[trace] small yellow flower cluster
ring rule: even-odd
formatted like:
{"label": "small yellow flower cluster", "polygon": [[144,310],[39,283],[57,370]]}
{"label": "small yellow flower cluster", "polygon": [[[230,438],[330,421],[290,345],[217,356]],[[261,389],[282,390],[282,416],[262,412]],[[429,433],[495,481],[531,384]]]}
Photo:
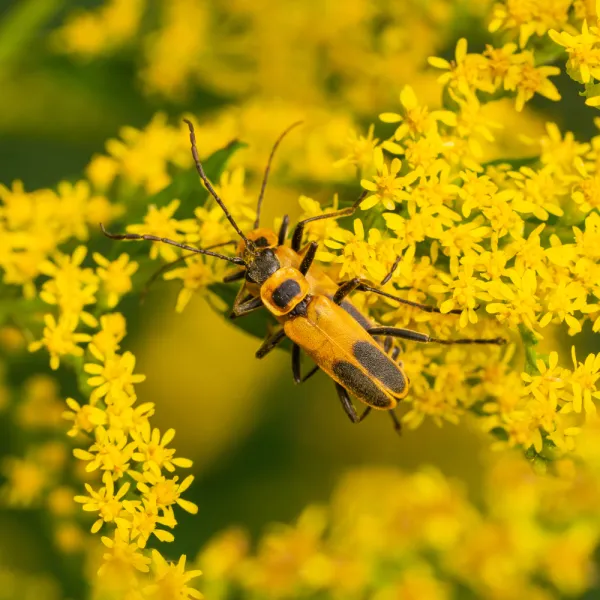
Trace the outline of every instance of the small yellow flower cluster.
{"label": "small yellow flower cluster", "polygon": [[[278,97],[298,107],[311,105],[317,111],[328,105],[332,118],[340,109],[339,98],[344,98],[361,114],[370,114],[399,83],[421,77],[424,60],[440,45],[440,34],[456,19],[481,14],[481,2],[437,2],[430,5],[417,0],[398,3],[373,3],[366,0],[353,0],[351,7],[345,0],[331,0],[324,12],[320,3],[306,2],[297,4],[292,13],[286,5],[273,0],[254,3],[245,1],[224,3],[214,0],[162,0],[152,3],[145,1],[106,0],[95,11],[73,12],[56,32],[56,50],[77,57],[101,57],[126,45],[132,46],[139,69],[138,75],[145,93],[183,102],[199,86],[221,97],[248,99],[252,97],[262,99]],[[327,81],[336,81],[336,86],[325,85]]]}
{"label": "small yellow flower cluster", "polygon": [[78,11],[69,16],[64,25],[54,32],[54,43],[57,50],[69,54],[75,54],[87,59],[97,56],[111,54],[133,39],[139,28],[146,5],[146,0],[108,0],[105,4],[94,10]]}
{"label": "small yellow flower cluster", "polygon": [[552,66],[536,66],[534,52],[529,50],[518,52],[516,44],[512,43],[505,44],[502,48],[494,48],[488,44],[483,54],[467,53],[467,40],[463,38],[457,43],[454,62],[437,57],[429,57],[429,64],[446,71],[437,81],[446,85],[449,93],[455,102],[470,100],[475,103],[476,93],[493,95],[502,90],[516,94],[516,110],[521,111],[526,104],[536,93],[555,101],[560,100],[560,94],[548,77],[560,74],[560,68]]}
{"label": "small yellow flower cluster", "polygon": [[526,460],[507,454],[493,464],[487,476],[485,504],[482,508],[469,501],[460,485],[425,467],[410,476],[392,468],[367,468],[350,473],[337,485],[328,507],[309,506],[292,525],[275,524],[259,541],[256,553],[249,554],[247,536],[239,529],[229,529],[213,538],[197,557],[197,564],[204,570],[204,593],[226,599],[240,593],[272,599],[315,596],[331,598],[369,597],[384,600],[394,598],[421,598],[447,600],[468,594],[480,598],[554,598],[580,595],[594,585],[594,554],[600,541],[600,523],[596,506],[600,499],[597,471],[585,468],[576,478],[561,480],[535,476]]}
{"label": "small yellow flower cluster", "polygon": [[507,31],[518,38],[520,47],[525,47],[532,36],[542,37],[551,29],[565,26],[568,22],[569,12],[573,4],[573,0],[504,0],[494,5],[489,28],[490,32],[501,31]]}
{"label": "small yellow flower cluster", "polygon": [[64,181],[58,185],[57,191],[48,189],[26,192],[21,182],[17,181],[13,183],[12,190],[0,184],[0,267],[4,272],[3,281],[8,284],[22,286],[24,298],[32,299],[35,295],[34,280],[47,268],[52,269],[45,259],[62,244],[72,238],[83,241],[88,239],[88,230],[90,226],[96,226],[100,219],[109,222],[122,211],[120,206],[110,204],[106,198],[93,192],[89,182],[83,180],[73,184]]}
{"label": "small yellow flower cluster", "polygon": [[[126,321],[122,314],[113,311],[123,296],[133,291],[138,264],[123,252],[112,260],[77,243],[85,240],[94,249],[100,236],[98,222],[111,222],[122,210],[91,190],[105,190],[116,182],[130,190],[120,196],[135,199],[139,186],[161,190],[170,182],[165,174],[168,162],[177,162],[177,158],[163,153],[174,149],[173,142],[151,161],[160,173],[146,172],[140,144],[148,141],[147,151],[159,148],[177,131],[158,115],[145,132],[124,131],[125,142],[109,142],[110,156],[94,158],[88,170],[89,180],[59,184],[57,190],[41,190],[27,193],[18,181],[9,189],[0,185],[0,238],[4,242],[0,259],[7,299],[13,296],[20,310],[9,310],[30,340],[29,351],[47,350],[53,371],[65,365],[75,372],[83,402],[68,397],[66,412],[54,379],[40,375],[27,380],[14,411],[15,423],[24,433],[40,435],[42,442],[34,437],[23,456],[7,458],[1,466],[7,482],[2,489],[2,499],[11,506],[43,506],[51,513],[55,543],[64,552],[94,551],[94,538],[86,538],[80,525],[85,513],[96,513],[92,533],[102,532],[105,550],[99,564],[101,576],[96,587],[121,598],[199,598],[199,594],[187,584],[200,573],[185,570],[185,556],[171,565],[155,550],[146,549],[152,537],[164,543],[174,540],[175,506],[193,514],[197,506],[182,497],[193,481],[193,476],[180,478],[175,469],[192,467],[191,460],[174,456],[172,428],[163,435],[149,423],[155,407],[150,403],[138,403],[134,386],[146,377],[135,373],[135,355],[120,348],[126,332]],[[72,422],[68,434],[78,443],[73,452],[85,468],[73,468],[69,460],[69,447],[65,442],[63,417]],[[74,495],[84,479],[86,495]],[[169,214],[170,207],[156,209],[157,215]],[[62,251],[63,246],[74,248],[69,254]],[[75,503],[81,503],[84,513],[77,510]],[[174,212],[177,201],[170,203]]]}
{"label": "small yellow flower cluster", "polygon": [[182,127],[174,127],[169,125],[165,114],[158,112],[144,130],[138,130],[132,127],[124,127],[120,133],[121,139],[111,139],[106,143],[107,155],[98,155],[93,157],[86,170],[87,176],[97,188],[105,190],[111,185],[116,177],[120,176],[127,186],[135,188],[141,187],[149,194],[153,194],[165,188],[171,181],[168,169],[169,165],[185,168],[191,166],[191,158],[185,133]]}
{"label": "small yellow flower cluster", "polygon": [[[568,23],[563,24],[563,27],[548,30],[548,35],[555,43],[564,48],[568,56],[567,65],[567,72],[572,79],[585,85],[585,89],[582,93],[586,98],[586,104],[595,107],[600,107],[600,20],[600,2],[596,1],[593,14],[584,14],[579,18],[577,27]],[[588,20],[596,24],[588,26]]]}

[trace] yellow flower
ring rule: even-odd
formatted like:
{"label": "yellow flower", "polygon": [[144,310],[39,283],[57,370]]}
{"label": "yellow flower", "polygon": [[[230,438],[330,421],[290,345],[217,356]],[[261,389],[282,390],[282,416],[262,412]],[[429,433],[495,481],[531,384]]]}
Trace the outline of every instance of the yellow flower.
{"label": "yellow flower", "polygon": [[504,0],[494,5],[493,14],[489,27],[490,33],[501,29],[512,30],[518,34],[520,47],[524,47],[532,35],[543,36],[551,28],[567,24],[569,10],[571,6],[571,0],[529,0],[525,1],[515,0]]}
{"label": "yellow flower", "polygon": [[161,440],[160,431],[156,428],[152,430],[149,423],[147,421],[137,432],[133,431],[131,433],[132,439],[137,443],[137,450],[133,455],[133,459],[143,463],[143,468],[152,470],[159,477],[163,467],[170,472],[174,472],[176,467],[189,468],[193,465],[191,460],[183,458],[174,458],[175,450],[166,447],[173,439],[175,435],[175,429],[170,429],[165,432]]}
{"label": "yellow flower", "polygon": [[377,172],[372,181],[365,179],[361,180],[361,186],[365,189],[372,193],[361,202],[361,210],[367,210],[381,202],[384,207],[389,210],[394,210],[396,202],[400,202],[410,197],[407,189],[418,177],[418,172],[411,172],[404,176],[397,177],[403,163],[397,158],[393,159],[389,168],[384,162],[383,153],[381,148],[376,148],[373,155],[373,161]]}
{"label": "yellow flower", "polygon": [[225,271],[226,266],[223,261],[213,261],[212,265],[208,264],[203,258],[197,256],[193,256],[185,260],[186,267],[174,269],[164,274],[164,280],[182,279],[183,286],[179,293],[177,298],[176,309],[178,313],[183,311],[197,290],[207,290],[208,286],[213,283],[218,281],[222,281]]}
{"label": "yellow flower", "polygon": [[256,218],[255,199],[246,192],[245,185],[245,170],[241,166],[230,171],[224,171],[220,176],[219,183],[214,186],[217,193],[220,197],[225,199],[229,210],[238,224],[243,230],[251,227]]}
{"label": "yellow flower", "polygon": [[0,491],[0,495],[9,506],[18,506],[27,507],[39,503],[43,493],[52,483],[52,474],[41,464],[31,458],[18,458],[10,457],[4,459],[2,465],[2,472],[6,479],[6,483]]}
{"label": "yellow flower", "polygon": [[109,551],[104,553],[103,557],[104,561],[98,572],[99,577],[110,579],[124,580],[131,585],[132,590],[136,583],[136,571],[144,573],[149,572],[151,560],[140,552],[139,546],[135,543],[130,542],[128,533],[120,529],[114,530],[114,538],[102,537],[102,541]]}
{"label": "yellow flower", "polygon": [[578,82],[586,84],[592,79],[600,79],[600,49],[598,46],[600,39],[597,28],[593,27],[590,31],[587,21],[583,20],[581,35],[572,35],[566,31],[560,32],[553,29],[548,32],[549,37],[556,43],[564,47],[569,57],[567,64],[569,76]]}
{"label": "yellow flower", "polygon": [[[408,135],[413,138],[428,134],[432,132],[437,132],[437,122],[440,121],[449,126],[456,126],[456,114],[450,111],[434,111],[430,112],[426,106],[419,105],[417,98],[412,87],[406,84],[403,88],[400,94],[400,102],[403,109],[402,114],[392,113],[383,113],[379,116],[380,120],[386,123],[401,123],[395,131],[393,138],[398,141],[404,139]],[[393,145],[389,150],[394,151],[395,147]],[[383,146],[387,148],[386,143]]]}
{"label": "yellow flower", "polygon": [[87,249],[83,246],[79,246],[70,256],[57,253],[54,258],[54,262],[47,260],[40,265],[40,271],[51,278],[43,284],[40,298],[45,302],[52,305],[57,305],[64,314],[73,317],[77,323],[80,318],[87,325],[91,327],[97,327],[97,320],[93,315],[84,310],[85,306],[96,303],[95,297],[98,287],[98,278],[90,268],[80,268],[87,254]]}
{"label": "yellow flower", "polygon": [[123,140],[111,139],[105,144],[109,155],[115,159],[119,166],[119,173],[125,181],[137,186],[143,186],[147,194],[154,194],[165,188],[172,181],[168,169],[169,163],[173,163],[181,167],[188,167],[191,163],[188,141],[182,126],[172,127],[167,124],[167,116],[162,113],[157,113],[143,130],[138,130],[132,127],[124,127],[120,133]]}
{"label": "yellow flower", "polygon": [[151,535],[153,535],[162,542],[171,542],[175,539],[173,534],[162,529],[158,529],[157,526],[161,525],[172,528],[177,524],[171,509],[164,511],[162,517],[159,513],[154,499],[149,499],[143,496],[141,501],[124,501],[123,504],[127,514],[125,518],[122,517],[117,519],[117,526],[129,531],[129,538],[131,541],[136,540],[137,545],[141,548],[145,547]]}
{"label": "yellow flower", "polygon": [[105,471],[109,471],[115,480],[120,478],[129,471],[129,464],[136,446],[135,442],[129,442],[128,437],[120,430],[111,429],[107,430],[102,426],[97,426],[94,431],[95,437],[95,442],[91,445],[87,451],[79,448],[73,449],[73,455],[78,459],[89,462],[85,468],[86,472],[91,472],[98,469]]}
{"label": "yellow flower", "polygon": [[109,0],[104,4],[94,11],[80,11],[69,17],[64,25],[54,33],[54,40],[56,49],[67,54],[75,54],[89,57],[106,54],[112,52],[134,36],[140,24],[145,6],[145,0]]}
{"label": "yellow flower", "polygon": [[444,273],[438,273],[438,276],[442,283],[429,286],[429,291],[442,294],[451,293],[452,297],[444,301],[439,307],[441,312],[445,314],[457,308],[462,309],[459,323],[461,328],[465,327],[470,323],[474,324],[478,322],[477,314],[475,309],[478,305],[477,299],[485,299],[490,298],[481,290],[482,282],[473,276],[473,268],[469,266],[464,266],[464,268],[459,270],[455,278]]}
{"label": "yellow flower", "polygon": [[513,271],[508,274],[513,285],[512,287],[500,280],[492,281],[486,286],[486,290],[495,300],[499,300],[503,302],[492,302],[486,306],[486,310],[491,314],[497,315],[497,319],[502,323],[506,322],[510,327],[515,328],[522,323],[530,330],[534,330],[537,323],[537,315],[541,310],[541,305],[536,294],[537,280],[535,271],[528,269],[521,275]]}
{"label": "yellow flower", "polygon": [[94,155],[86,168],[85,172],[87,177],[96,189],[104,190],[111,185],[118,173],[119,165],[115,159],[104,155]]}
{"label": "yellow flower", "polygon": [[154,598],[171,598],[180,600],[199,599],[203,597],[201,593],[187,585],[192,579],[199,577],[203,573],[199,570],[185,571],[186,556],[182,555],[177,563],[168,563],[157,550],[152,550],[154,580],[153,584],[145,588],[144,592]]}
{"label": "yellow flower", "polygon": [[73,425],[67,433],[70,437],[76,437],[80,432],[91,433],[98,425],[105,425],[107,422],[107,417],[105,412],[99,408],[88,404],[80,405],[72,398],[67,398],[66,402],[71,411],[67,411],[63,412],[63,418],[69,421],[73,421]]}
{"label": "yellow flower", "polygon": [[123,315],[119,313],[111,313],[100,316],[100,331],[94,334],[88,347],[93,356],[102,362],[105,357],[116,353],[120,348],[120,343],[126,333],[126,321]]}
{"label": "yellow flower", "polygon": [[580,413],[583,408],[588,415],[594,416],[597,411],[593,399],[600,399],[600,391],[597,390],[596,382],[600,379],[600,353],[596,354],[589,354],[584,363],[578,363],[577,359],[575,345],[572,348],[572,358],[574,366],[574,370],[568,379],[571,385],[573,394],[572,405],[574,412]]}
{"label": "yellow flower", "polygon": [[373,281],[381,281],[387,274],[384,266],[378,258],[378,249],[384,242],[380,231],[372,228],[366,241],[363,223],[360,219],[354,219],[354,234],[344,229],[338,228],[324,244],[329,249],[343,251],[338,255],[324,251],[317,252],[316,256],[318,260],[335,264],[341,263],[339,278],[350,277],[360,277],[364,270]]}
{"label": "yellow flower", "polygon": [[[188,219],[179,221],[173,218],[173,216],[180,204],[179,200],[174,200],[166,206],[161,208],[151,205],[142,225],[131,225],[126,228],[128,232],[140,234],[149,234],[163,238],[171,239],[175,241],[182,242],[186,241],[186,236],[179,233],[188,234],[197,231],[197,222],[193,219]],[[178,258],[178,254],[172,246],[158,242],[152,242],[152,246],[150,252],[150,258],[155,260],[159,254],[165,261],[170,262]]]}
{"label": "yellow flower", "polygon": [[565,370],[558,366],[558,353],[554,351],[550,353],[548,360],[548,365],[541,359],[536,360],[536,365],[540,375],[531,375],[527,373],[522,373],[520,378],[528,384],[524,389],[524,392],[533,394],[540,402],[549,401],[554,411],[557,407],[560,390],[564,389],[565,383],[563,377]]}
{"label": "yellow flower", "polygon": [[522,213],[531,213],[542,222],[548,220],[550,214],[561,217],[563,213],[560,203],[560,199],[566,192],[565,186],[560,183],[554,175],[554,169],[550,164],[538,170],[522,166],[518,173],[513,171],[508,174],[513,180],[518,190],[513,197],[512,204],[515,211]]}
{"label": "yellow flower", "polygon": [[110,403],[111,396],[115,396],[122,392],[128,395],[133,395],[133,384],[142,382],[146,379],[146,375],[137,375],[133,374],[136,360],[134,355],[130,352],[125,352],[122,356],[115,354],[104,357],[104,365],[90,363],[84,364],[84,371],[89,374],[94,375],[86,381],[90,385],[97,388],[92,394],[92,399],[97,399],[108,395],[107,402]]}
{"label": "yellow flower", "polygon": [[97,533],[104,523],[114,522],[119,517],[123,510],[123,498],[127,493],[130,487],[130,482],[125,482],[116,493],[113,480],[109,472],[105,472],[102,478],[103,487],[96,491],[86,482],[85,487],[90,496],[83,496],[79,495],[75,496],[74,500],[82,505],[83,510],[89,512],[99,512],[99,517],[92,526],[91,533]]}
{"label": "yellow flower", "polygon": [[461,95],[466,98],[478,91],[494,93],[494,85],[490,78],[487,59],[480,54],[467,54],[467,40],[463,37],[457,42],[455,53],[455,61],[450,61],[437,57],[429,57],[428,61],[431,66],[448,71],[438,78],[438,82],[456,90]]}
{"label": "yellow flower", "polygon": [[516,91],[516,110],[521,112],[525,103],[531,99],[536,93],[554,101],[559,101],[561,97],[555,85],[547,79],[548,77],[560,74],[560,68],[552,66],[544,66],[536,67],[533,52],[526,51],[515,57],[513,64],[509,69],[504,80],[504,89],[511,91]]}
{"label": "yellow flower", "polygon": [[161,510],[168,510],[172,505],[176,504],[191,514],[196,514],[198,510],[197,505],[180,497],[182,493],[186,491],[194,480],[192,475],[187,476],[181,483],[177,483],[179,479],[176,475],[174,478],[168,479],[162,475],[156,475],[152,470],[148,470],[138,477],[137,489],[148,498],[152,499]]}
{"label": "yellow flower", "polygon": [[77,345],[91,339],[91,335],[75,332],[78,322],[75,315],[61,316],[57,322],[54,316],[50,314],[45,314],[44,319],[45,326],[42,339],[29,344],[28,348],[30,352],[34,352],[44,347],[50,352],[50,365],[53,370],[58,369],[61,357],[71,355],[77,357],[83,356],[83,349]]}
{"label": "yellow flower", "polygon": [[582,310],[586,304],[587,291],[579,282],[562,280],[556,283],[555,286],[546,293],[546,306],[547,313],[539,322],[540,327],[544,327],[552,321],[566,322],[569,327],[568,334],[573,336],[581,331],[581,324],[577,318],[575,318],[574,313]]}
{"label": "yellow flower", "polygon": [[371,163],[373,153],[379,142],[378,138],[374,138],[374,125],[370,125],[366,137],[362,135],[358,135],[354,130],[351,131],[345,143],[347,154],[345,157],[335,162],[334,166],[338,167],[346,165],[353,165],[362,172]]}
{"label": "yellow flower", "polygon": [[139,265],[135,262],[130,262],[130,257],[125,253],[121,254],[117,260],[111,262],[99,253],[94,253],[93,257],[95,261],[99,266],[96,270],[97,275],[103,283],[104,291],[107,295],[107,304],[108,308],[114,308],[118,303],[121,297],[131,291],[132,287],[131,277],[138,269]]}

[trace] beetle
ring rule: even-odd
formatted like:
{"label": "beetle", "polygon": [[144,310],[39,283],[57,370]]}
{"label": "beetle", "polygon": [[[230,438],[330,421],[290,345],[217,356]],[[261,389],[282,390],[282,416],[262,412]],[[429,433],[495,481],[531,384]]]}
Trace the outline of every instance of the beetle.
{"label": "beetle", "polygon": [[[317,220],[334,219],[352,215],[358,208],[367,192],[363,192],[351,206],[343,209],[307,218],[299,222],[294,229],[291,240],[291,248],[285,245],[289,231],[289,215],[284,216],[278,232],[260,225],[261,210],[273,159],[277,149],[287,134],[303,122],[298,120],[286,128],[274,143],[264,172],[259,195],[257,201],[256,216],[252,231],[245,234],[258,248],[272,248],[282,266],[290,266],[298,269],[311,244],[302,245],[303,235],[306,225]],[[306,276],[313,294],[325,294],[332,299],[339,286],[319,265],[313,264]],[[406,305],[431,313],[441,313],[439,308],[410,301],[388,293],[368,285],[357,277],[344,284],[354,290],[372,292]],[[234,301],[230,318],[236,318],[239,305],[260,295],[260,287],[255,283],[245,280]],[[348,297],[343,299],[340,305],[347,312],[365,329],[376,326],[375,322],[360,311]],[[142,293],[143,298],[152,283],[167,269],[193,255],[193,253],[183,255],[177,259],[160,267],[149,280]],[[240,257],[244,255],[245,245],[244,239],[237,241],[230,241],[207,247],[208,250],[233,244],[237,245],[236,255]],[[226,276],[223,281],[227,283],[245,279],[246,268],[242,268]],[[396,360],[400,351],[400,347],[394,346],[391,338],[386,338],[384,348]],[[380,285],[384,285],[391,279],[402,257],[398,256]],[[460,314],[461,310],[457,309],[445,314]],[[313,369],[304,379],[315,373],[318,369]],[[294,376],[295,382],[300,384],[301,380]]]}
{"label": "beetle", "polygon": [[[300,250],[303,228],[309,222],[323,218],[334,218],[352,214],[362,200],[362,196],[349,208],[301,221],[293,233],[291,254],[283,244],[287,226],[286,219],[274,247],[272,236],[245,236],[208,179],[199,158],[193,124],[186,120],[189,129],[192,154],[197,171],[207,190],[219,205],[241,241],[237,256],[229,256],[206,249],[195,248],[177,241],[148,234],[111,234],[100,224],[104,235],[115,240],[143,240],[166,243],[197,254],[208,255],[244,267],[234,279],[245,279],[244,289],[251,292],[244,297],[238,294],[233,310],[235,317],[242,317],[264,306],[283,327],[266,338],[256,354],[257,358],[263,358],[287,337],[292,341],[292,365],[295,382],[304,380],[301,373],[300,354],[302,350],[316,363],[315,371],[321,369],[333,379],[344,411],[353,423],[361,422],[373,409],[388,411],[397,430],[401,426],[393,410],[408,391],[409,383],[402,366],[386,353],[387,340],[395,338],[427,343],[456,344],[505,344],[505,338],[462,338],[450,340],[438,339],[422,333],[402,328],[376,326],[357,311],[359,319],[343,303],[353,290],[373,291],[401,302],[431,311],[436,308],[406,301],[366,285],[355,279],[336,285],[332,296],[321,289],[330,285],[321,274],[309,276],[318,246],[317,241]],[[367,405],[362,414],[358,414],[350,398],[351,394]],[[257,212],[256,233],[268,170],[267,166]],[[382,348],[375,336],[383,336],[387,339]]]}

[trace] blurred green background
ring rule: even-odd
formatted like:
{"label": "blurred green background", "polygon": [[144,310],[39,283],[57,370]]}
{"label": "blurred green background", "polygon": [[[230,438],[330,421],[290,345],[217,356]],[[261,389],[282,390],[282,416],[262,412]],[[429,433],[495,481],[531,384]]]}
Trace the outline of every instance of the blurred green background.
{"label": "blurred green background", "polygon": [[[121,311],[132,315],[124,346],[138,356],[138,372],[147,374],[147,381],[138,388],[141,399],[158,405],[154,423],[163,430],[175,427],[177,454],[194,459],[196,480],[186,497],[200,505],[199,515],[180,514],[174,543],[161,549],[166,556],[191,555],[215,532],[231,524],[242,524],[255,536],[271,521],[290,521],[309,503],[326,501],[335,482],[346,469],[365,464],[396,465],[410,470],[421,464],[435,464],[446,474],[463,480],[477,499],[481,474],[482,436],[466,425],[437,427],[430,423],[397,438],[386,415],[376,414],[354,427],[341,411],[332,382],[320,374],[299,388],[292,383],[289,354],[278,350],[260,363],[252,357],[259,343],[213,312],[203,298],[195,298],[181,316],[174,313],[176,283],[159,283],[140,309],[136,299],[128,299]],[[53,0],[0,0],[0,182],[7,184],[18,178],[30,189],[54,185],[62,179],[76,180],[94,154],[103,152],[106,139],[117,137],[121,126],[143,127],[158,110],[176,120],[184,111],[196,115],[201,123],[221,108],[244,100],[195,84],[182,100],[144,93],[138,75],[140,59],[132,47],[92,60],[81,60],[52,51],[49,35],[74,8],[93,8],[100,3]],[[66,597],[80,597],[81,585],[67,560],[55,554],[43,524],[43,516],[35,511],[6,511],[0,518],[0,562],[10,567],[54,574],[65,587]],[[584,107],[569,79],[562,75],[556,82],[564,99],[560,105],[536,98],[529,109],[539,113],[535,120],[552,119],[584,140],[594,134],[593,110]],[[471,48],[476,51],[489,39],[477,16],[458,11],[433,48],[437,55],[449,57],[459,36],[468,32]],[[46,356],[23,355],[11,364],[10,375],[18,385],[35,362],[39,372],[49,372]],[[389,92],[389,102],[354,116],[359,124],[375,121],[379,112],[396,108],[398,90],[408,82],[401,72]],[[4,455],[18,451],[20,441],[12,435],[7,417],[1,418],[0,449]],[[159,20],[160,2],[149,2],[145,19]],[[73,394],[68,373],[60,371],[62,394]],[[272,189],[282,184],[274,167]],[[324,193],[316,198],[328,203],[330,195]],[[297,213],[295,204],[281,210]],[[282,23],[280,33],[284,41],[287,33]],[[271,202],[270,217],[278,214]],[[266,154],[252,159],[266,161]]]}

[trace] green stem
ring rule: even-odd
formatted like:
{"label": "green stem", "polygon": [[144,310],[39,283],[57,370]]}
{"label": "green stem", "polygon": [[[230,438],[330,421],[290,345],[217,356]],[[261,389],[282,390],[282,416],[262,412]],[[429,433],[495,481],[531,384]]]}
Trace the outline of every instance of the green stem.
{"label": "green stem", "polygon": [[0,77],[4,74],[15,60],[23,53],[29,49],[31,41],[35,38],[43,27],[65,3],[64,0],[21,0],[15,3],[13,7],[0,22]]}

